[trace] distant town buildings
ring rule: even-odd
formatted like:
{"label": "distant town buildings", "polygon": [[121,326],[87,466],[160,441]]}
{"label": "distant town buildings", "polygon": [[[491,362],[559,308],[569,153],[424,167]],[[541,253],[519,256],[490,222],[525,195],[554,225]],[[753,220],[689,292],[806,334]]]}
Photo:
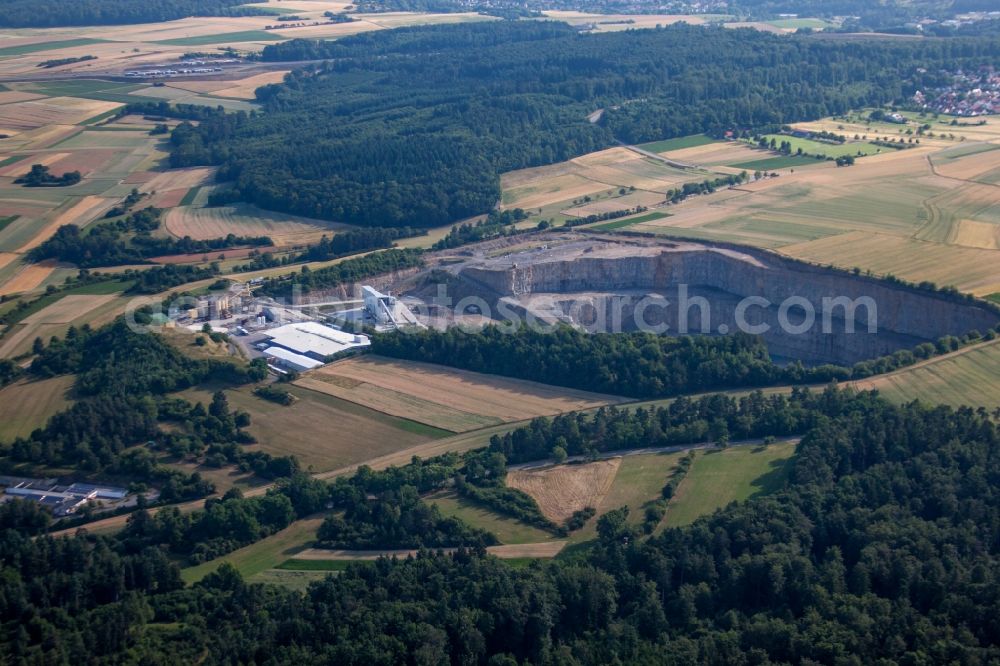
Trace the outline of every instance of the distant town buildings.
{"label": "distant town buildings", "polygon": [[949,86],[932,91],[917,91],[912,99],[919,107],[939,113],[967,117],[973,117],[1000,113],[1000,74],[989,67],[976,72],[968,73],[960,71],[953,75],[953,80]]}

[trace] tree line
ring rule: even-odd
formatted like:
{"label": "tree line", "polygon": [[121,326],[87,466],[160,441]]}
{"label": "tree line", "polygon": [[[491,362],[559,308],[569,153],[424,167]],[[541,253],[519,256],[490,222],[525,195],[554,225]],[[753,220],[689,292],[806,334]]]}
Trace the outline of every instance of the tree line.
{"label": "tree line", "polygon": [[0,26],[11,28],[33,28],[145,23],[168,21],[193,16],[239,16],[270,15],[266,10],[250,7],[240,7],[246,0],[156,0],[138,3],[127,0],[75,0],[71,2],[59,2],[55,0],[1,0],[0,5]]}
{"label": "tree line", "polygon": [[800,361],[781,366],[772,361],[762,337],[741,333],[724,336],[690,335],[673,337],[640,332],[588,333],[563,325],[537,330],[528,325],[507,322],[487,325],[475,333],[454,326],[444,331],[428,329],[397,334],[379,334],[372,337],[371,351],[384,356],[432,363],[589,391],[646,399],[727,388],[842,381],[864,378],[898,369],[966,345],[995,338],[1000,325],[983,333],[971,331],[963,337],[949,336],[877,358],[861,361],[849,367],[834,365],[804,366]]}

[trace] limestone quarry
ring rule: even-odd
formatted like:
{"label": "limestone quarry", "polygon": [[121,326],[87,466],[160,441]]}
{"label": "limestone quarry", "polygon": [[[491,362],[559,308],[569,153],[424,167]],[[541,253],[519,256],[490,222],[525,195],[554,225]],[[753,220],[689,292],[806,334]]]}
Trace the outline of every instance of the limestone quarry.
{"label": "limestone quarry", "polygon": [[766,251],[737,246],[580,232],[531,234],[432,254],[425,270],[398,277],[388,287],[403,297],[426,324],[439,327],[478,320],[519,320],[544,326],[562,322],[596,332],[647,330],[663,334],[724,334],[742,331],[762,335],[773,358],[779,361],[798,360],[808,364],[849,364],[973,330],[984,331],[997,323],[998,313],[986,303],[787,259]]}

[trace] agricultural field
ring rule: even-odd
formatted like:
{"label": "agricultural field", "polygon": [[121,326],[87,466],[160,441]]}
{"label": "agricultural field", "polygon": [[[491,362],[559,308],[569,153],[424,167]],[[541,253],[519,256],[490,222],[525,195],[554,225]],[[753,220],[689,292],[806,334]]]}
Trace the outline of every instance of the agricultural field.
{"label": "agricultural field", "polygon": [[23,378],[0,390],[0,442],[8,443],[19,437],[28,437],[34,429],[43,427],[51,416],[71,405],[72,388],[75,378],[70,374],[49,379],[30,381]]}
{"label": "agricultural field", "polygon": [[991,341],[929,360],[895,372],[854,383],[857,388],[866,390],[875,389],[888,399],[898,402],[920,400],[927,404],[969,405],[975,407],[984,407],[991,412],[1000,407],[1000,341]]}
{"label": "agricultural field", "polygon": [[797,441],[786,441],[765,446],[742,446],[719,450],[696,451],[694,462],[669,503],[663,524],[672,527],[686,525],[734,501],[741,501],[775,492],[786,485],[788,470],[787,465],[794,452]]}
{"label": "agricultural field", "polygon": [[715,139],[702,134],[688,136],[652,142],[637,146],[647,151],[663,154],[708,145],[712,145],[718,143]]}
{"label": "agricultural field", "polygon": [[[401,451],[444,436],[450,433],[410,420],[394,417],[366,407],[299,386],[290,386],[289,390],[297,399],[293,405],[283,406],[254,396],[249,388],[225,391],[231,407],[251,413],[252,423],[248,430],[259,442],[254,446],[274,455],[296,455],[305,468],[320,473],[338,469],[383,455]],[[213,392],[209,387],[184,391],[179,394],[182,398],[209,404]]]}
{"label": "agricultural field", "polygon": [[638,215],[589,226],[586,228],[603,231],[610,231],[625,228],[637,224],[661,219],[671,216],[667,212],[655,211],[650,213],[643,213]]}
{"label": "agricultural field", "polygon": [[[115,294],[100,294],[76,292],[67,294],[59,294],[45,297],[7,330],[0,339],[0,358],[13,358],[29,352],[35,338],[39,337],[46,341],[53,335],[62,336],[71,325],[78,327],[86,323],[95,327],[110,322],[116,314],[124,308],[125,299]],[[124,289],[127,285],[115,282],[117,289]]]}
{"label": "agricultural field", "polygon": [[575,513],[588,507],[597,508],[603,501],[610,489],[623,458],[619,457],[590,462],[558,465],[539,469],[517,469],[509,471],[506,480],[506,485],[524,492],[535,499],[544,515],[557,524],[561,524]]}
{"label": "agricultural field", "polygon": [[617,147],[589,154],[559,164],[530,168],[506,173],[501,176],[502,208],[524,208],[531,216],[530,220],[547,219],[558,222],[568,219],[640,206],[653,207],[664,201],[666,192],[686,183],[700,181],[720,174],[702,168],[681,169],[624,147]]}
{"label": "agricultural field", "polygon": [[[880,275],[891,274],[912,281],[928,280],[983,296],[1000,291],[1000,277],[995,270],[1000,254],[1000,209],[993,184],[986,182],[1000,172],[1000,152],[987,143],[924,137],[919,147],[867,156],[846,169],[807,158],[809,166],[784,170],[780,175],[667,206],[671,216],[630,225],[628,229],[695,239],[735,242],[772,249],[798,259],[850,269],[856,267]],[[819,122],[800,125],[806,129],[876,134],[864,124]],[[980,138],[1000,139],[1000,130],[989,125],[965,129],[978,129]],[[793,155],[766,159],[803,159]],[[888,137],[888,129],[874,127]],[[752,161],[740,164],[750,170]]]}
{"label": "agricultural field", "polygon": [[[177,201],[178,206],[168,211],[164,216],[164,226],[169,233],[179,238],[187,236],[197,240],[221,237],[229,233],[244,236],[269,236],[277,247],[297,246],[317,242],[325,235],[331,236],[338,232],[351,228],[347,225],[301,217],[285,213],[268,211],[246,204],[240,204],[207,208],[197,205],[202,199],[201,194],[202,189],[194,192],[190,201],[182,197]],[[185,197],[193,191],[186,190]]]}
{"label": "agricultural field", "polygon": [[401,361],[367,355],[362,357],[336,362],[307,373],[297,383],[302,386],[363,405],[397,417],[410,419],[455,432],[462,432],[500,423],[621,402],[621,398],[555,387],[417,362]]}

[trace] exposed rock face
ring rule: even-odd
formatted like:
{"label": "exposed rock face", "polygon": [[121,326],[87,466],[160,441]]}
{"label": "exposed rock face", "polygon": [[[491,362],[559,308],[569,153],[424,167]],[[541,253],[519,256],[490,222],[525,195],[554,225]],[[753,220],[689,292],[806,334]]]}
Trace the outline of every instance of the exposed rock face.
{"label": "exposed rock face", "polygon": [[[486,300],[496,317],[498,309],[544,320],[564,319],[597,330],[633,330],[647,326],[663,333],[662,324],[669,326],[665,333],[721,333],[742,330],[762,334],[775,359],[798,359],[810,364],[827,363],[849,364],[941,338],[944,334],[961,335],[972,329],[985,330],[997,323],[997,315],[986,307],[874,279],[816,267],[754,250],[737,250],[697,243],[661,244],[598,241],[587,239],[496,258],[468,262],[454,271],[462,285],[457,298],[473,294]],[[814,323],[809,325],[807,310],[814,312]]]}

